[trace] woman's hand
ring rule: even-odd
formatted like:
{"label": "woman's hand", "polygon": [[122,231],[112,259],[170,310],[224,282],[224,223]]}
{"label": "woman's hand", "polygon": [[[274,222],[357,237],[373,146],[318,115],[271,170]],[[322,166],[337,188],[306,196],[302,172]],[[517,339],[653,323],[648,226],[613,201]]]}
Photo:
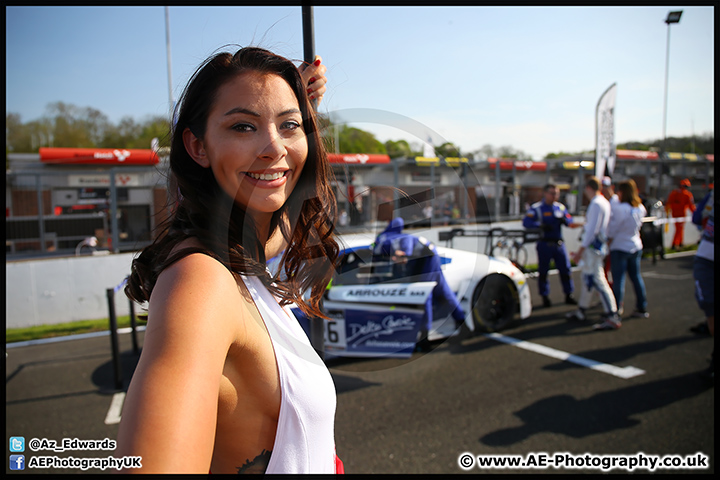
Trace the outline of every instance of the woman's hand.
{"label": "woman's hand", "polygon": [[318,106],[326,90],[327,79],[325,76],[327,69],[322,63],[321,57],[316,55],[313,63],[300,68],[303,81],[303,83],[306,87],[310,100],[316,100]]}

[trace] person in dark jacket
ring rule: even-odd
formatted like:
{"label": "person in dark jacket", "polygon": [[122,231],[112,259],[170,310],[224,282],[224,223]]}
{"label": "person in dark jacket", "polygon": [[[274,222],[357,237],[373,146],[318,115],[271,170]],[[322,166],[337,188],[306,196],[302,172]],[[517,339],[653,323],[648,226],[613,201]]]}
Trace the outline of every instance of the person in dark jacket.
{"label": "person in dark jacket", "polygon": [[537,242],[538,266],[538,278],[539,292],[543,300],[543,306],[548,307],[552,305],[549,296],[550,291],[548,279],[548,273],[551,259],[559,272],[567,304],[576,305],[577,303],[573,296],[574,286],[570,273],[570,260],[563,239],[561,231],[563,224],[573,229],[582,225],[574,222],[566,207],[558,201],[558,190],[555,184],[547,184],[544,189],[543,200],[531,205],[523,219],[523,227],[528,228],[541,228],[543,237]]}
{"label": "person in dark jacket", "polygon": [[398,217],[392,219],[384,231],[377,236],[373,248],[373,256],[378,257],[390,258],[395,264],[405,265],[404,272],[413,272],[412,281],[434,281],[436,285],[426,303],[423,331],[423,339],[430,330],[434,316],[441,318],[448,315],[452,316],[458,328],[464,322],[466,314],[457,297],[448,284],[442,272],[440,258],[434,244],[420,236],[403,233],[404,223],[403,219]]}

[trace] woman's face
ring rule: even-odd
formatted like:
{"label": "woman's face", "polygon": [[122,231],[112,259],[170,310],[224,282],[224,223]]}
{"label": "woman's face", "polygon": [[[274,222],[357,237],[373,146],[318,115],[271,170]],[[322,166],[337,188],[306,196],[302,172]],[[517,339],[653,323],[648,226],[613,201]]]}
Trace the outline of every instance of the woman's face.
{"label": "woman's face", "polygon": [[199,140],[187,128],[184,134],[185,147],[198,164],[211,169],[218,184],[256,220],[270,216],[282,207],[292,192],[300,176],[308,154],[308,146],[297,98],[286,81],[277,75],[248,72],[239,75],[221,86],[208,117],[204,140]]}

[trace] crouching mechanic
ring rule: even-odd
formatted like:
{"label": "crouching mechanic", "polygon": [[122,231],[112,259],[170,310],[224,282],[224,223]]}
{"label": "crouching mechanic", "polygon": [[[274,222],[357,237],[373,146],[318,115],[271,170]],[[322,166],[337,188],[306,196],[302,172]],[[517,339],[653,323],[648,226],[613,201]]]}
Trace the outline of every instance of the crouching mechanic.
{"label": "crouching mechanic", "polygon": [[432,325],[434,313],[439,319],[451,314],[455,322],[457,328],[463,324],[466,315],[455,294],[447,283],[442,272],[440,259],[435,245],[423,238],[402,232],[404,225],[403,218],[394,218],[380,235],[376,238],[373,249],[373,255],[389,258],[397,264],[412,262],[419,262],[418,271],[413,276],[413,281],[428,281],[437,282],[425,305],[425,311],[424,324],[421,329],[421,337],[419,345],[423,346],[427,344],[427,336]]}
{"label": "crouching mechanic", "polygon": [[552,305],[549,296],[550,291],[548,279],[549,266],[552,259],[559,273],[565,295],[565,304],[576,305],[576,301],[573,297],[574,286],[570,271],[570,260],[562,236],[562,226],[565,225],[571,228],[575,228],[582,225],[575,222],[563,204],[557,201],[559,193],[556,184],[547,184],[544,189],[543,200],[534,203],[527,211],[522,223],[524,228],[541,228],[543,237],[537,242],[538,266],[538,280],[539,292],[543,300],[543,306],[548,307]]}

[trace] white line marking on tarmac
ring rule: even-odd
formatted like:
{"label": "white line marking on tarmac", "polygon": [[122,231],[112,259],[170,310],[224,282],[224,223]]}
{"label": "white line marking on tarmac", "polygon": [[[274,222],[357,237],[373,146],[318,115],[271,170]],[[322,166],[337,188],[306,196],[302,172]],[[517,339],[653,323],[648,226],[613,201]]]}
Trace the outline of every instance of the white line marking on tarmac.
{"label": "white line marking on tarmac", "polygon": [[566,361],[621,378],[626,379],[632,378],[646,373],[645,371],[632,366],[620,367],[592,360],[538,344],[521,340],[495,333],[483,334],[483,336],[530,351],[561,360]]}
{"label": "white line marking on tarmac", "polygon": [[125,396],[125,392],[119,392],[114,394],[112,399],[111,404],[105,419],[105,424],[108,425],[116,424],[120,422],[122,409],[124,402]]}

